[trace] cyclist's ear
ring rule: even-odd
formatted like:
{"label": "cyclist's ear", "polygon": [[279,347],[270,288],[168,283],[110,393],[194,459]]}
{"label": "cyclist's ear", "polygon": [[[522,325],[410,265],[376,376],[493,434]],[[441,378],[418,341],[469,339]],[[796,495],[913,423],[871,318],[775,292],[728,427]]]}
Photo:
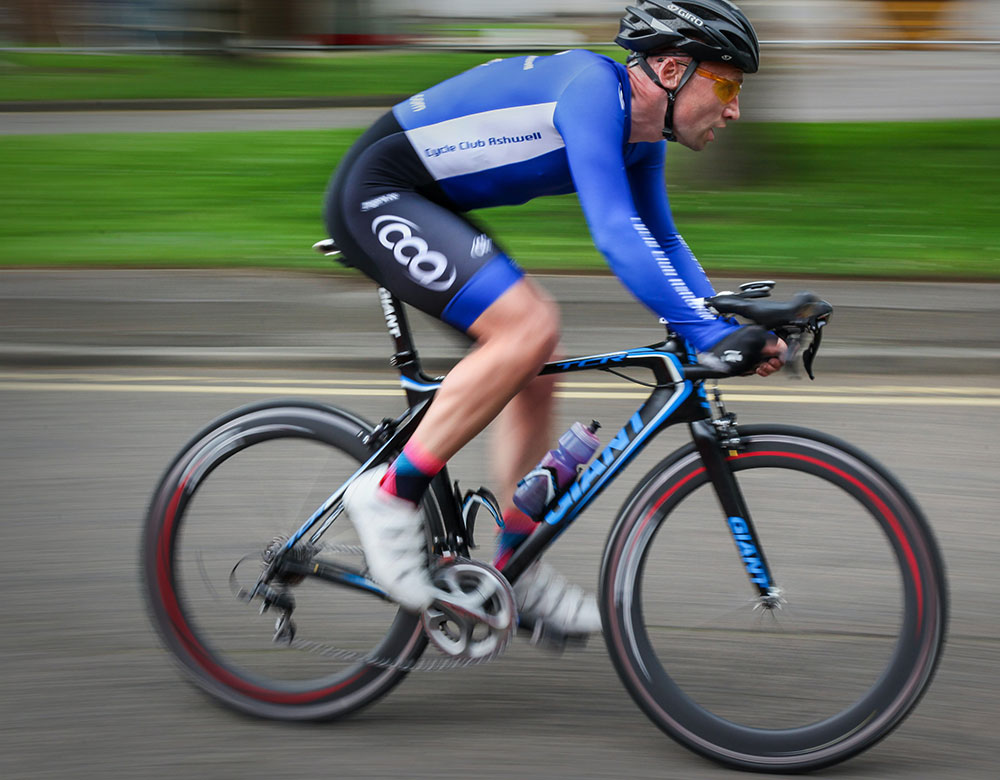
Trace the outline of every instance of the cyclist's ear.
{"label": "cyclist's ear", "polygon": [[678,85],[687,67],[687,61],[683,60],[679,60],[675,57],[669,56],[650,56],[647,61],[651,66],[663,85],[669,89],[675,89]]}

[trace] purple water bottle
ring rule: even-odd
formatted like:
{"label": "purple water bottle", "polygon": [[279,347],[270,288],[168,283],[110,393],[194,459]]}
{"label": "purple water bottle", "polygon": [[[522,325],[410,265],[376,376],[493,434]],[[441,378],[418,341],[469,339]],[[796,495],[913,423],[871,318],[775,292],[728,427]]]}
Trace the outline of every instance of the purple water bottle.
{"label": "purple water bottle", "polygon": [[578,474],[578,469],[588,463],[600,444],[596,432],[601,425],[594,420],[588,427],[577,421],[559,439],[558,447],[549,451],[532,471],[519,481],[513,499],[515,506],[530,517],[537,518],[559,492],[569,486]]}

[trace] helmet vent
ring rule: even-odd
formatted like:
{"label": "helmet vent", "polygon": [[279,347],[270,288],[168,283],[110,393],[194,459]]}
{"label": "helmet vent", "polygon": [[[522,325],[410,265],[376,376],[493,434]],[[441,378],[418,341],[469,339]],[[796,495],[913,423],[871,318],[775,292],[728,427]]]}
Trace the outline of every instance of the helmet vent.
{"label": "helmet vent", "polygon": [[631,51],[642,54],[669,49],[677,50],[699,61],[719,61],[730,62],[746,73],[755,73],[759,66],[759,44],[752,23],[735,4],[726,0],[632,0],[636,4],[628,6],[622,19],[616,42]]}

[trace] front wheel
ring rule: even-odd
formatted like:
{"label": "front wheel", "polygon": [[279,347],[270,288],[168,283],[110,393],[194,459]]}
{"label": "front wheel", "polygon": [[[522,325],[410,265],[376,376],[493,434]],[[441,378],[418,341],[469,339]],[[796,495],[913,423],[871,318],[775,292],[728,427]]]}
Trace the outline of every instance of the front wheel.
{"label": "front wheel", "polygon": [[[366,592],[301,574],[270,583],[294,600],[292,618],[298,637],[276,636],[277,606],[260,615],[261,601],[240,599],[239,590],[253,588],[268,559],[371,453],[363,437],[372,430],[369,423],[337,408],[297,401],[277,401],[245,407],[213,423],[190,442],[169,467],[154,494],[147,514],[141,551],[145,591],[152,621],[170,652],[195,684],[229,706],[256,716],[283,719],[325,719],[344,715],[382,696],[397,684],[427,645],[419,617]],[[299,563],[311,569],[316,561],[362,572],[361,547],[349,521],[341,516],[314,547],[293,547]],[[424,509],[434,513],[432,490]]]}
{"label": "front wheel", "polygon": [[745,499],[778,592],[765,604],[749,581],[754,575],[755,553],[734,537],[718,503],[702,460],[692,444],[681,449],[656,466],[630,496],[610,534],[602,566],[600,599],[606,642],[619,674],[629,692],[654,723],[686,747],[729,766],[757,771],[795,772],[828,766],[861,752],[889,733],[912,709],[930,681],[944,641],[947,606],[944,566],[932,533],[915,502],[882,466],[839,440],[802,429],[779,426],[741,426],[743,449],[727,459]]}

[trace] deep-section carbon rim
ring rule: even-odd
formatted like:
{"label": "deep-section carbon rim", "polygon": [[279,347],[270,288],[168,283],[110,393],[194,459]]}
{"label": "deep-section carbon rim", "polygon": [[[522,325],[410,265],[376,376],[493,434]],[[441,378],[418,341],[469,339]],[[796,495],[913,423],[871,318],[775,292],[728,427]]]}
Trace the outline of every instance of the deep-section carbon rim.
{"label": "deep-section carbon rim", "polygon": [[788,604],[775,614],[752,610],[753,593],[694,447],[683,448],[654,469],[628,500],[610,536],[603,566],[601,603],[608,646],[625,686],[654,722],[685,746],[721,762],[749,770],[799,771],[836,763],[867,748],[898,725],[922,694],[936,665],[944,635],[946,604],[943,568],[935,542],[917,507],[894,479],[868,457],[829,437],[785,427],[743,426],[744,451],[730,459],[777,582]]}
{"label": "deep-section carbon rim", "polygon": [[[237,579],[251,585],[261,569],[260,554],[272,538],[290,535],[313,509],[351,473],[368,453],[361,436],[372,429],[365,421],[334,408],[286,401],[248,407],[200,433],[171,465],[153,497],[147,517],[142,550],[146,594],[152,620],[171,653],[196,685],[233,707],[258,716],[289,719],[337,718],[387,693],[406,674],[390,663],[410,664],[419,657],[426,644],[418,618],[366,594],[308,578],[290,588],[297,605],[293,616],[300,638],[360,651],[359,656],[378,658],[378,663],[344,662],[276,645],[271,641],[276,614],[257,615],[258,609],[237,600],[227,587],[230,571],[237,565]],[[324,535],[322,557],[358,565],[358,542],[346,517]]]}

